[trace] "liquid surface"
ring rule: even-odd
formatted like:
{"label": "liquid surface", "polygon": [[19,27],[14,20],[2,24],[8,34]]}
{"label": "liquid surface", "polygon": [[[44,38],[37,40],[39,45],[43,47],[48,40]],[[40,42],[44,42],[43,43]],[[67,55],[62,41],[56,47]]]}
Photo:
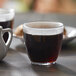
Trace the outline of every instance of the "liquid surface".
{"label": "liquid surface", "polygon": [[44,35],[46,36],[37,35],[33,35],[24,33],[24,37],[27,50],[29,57],[30,58],[32,62],[38,62],[43,63],[52,62],[56,61],[57,58],[60,50],[61,50],[62,38],[63,34],[62,33],[55,35],[50,35],[48,36]]}
{"label": "liquid surface", "polygon": [[43,29],[47,29],[54,28],[59,28],[57,26],[51,25],[28,25],[28,27],[34,28],[38,28],[41,29],[39,28]]}

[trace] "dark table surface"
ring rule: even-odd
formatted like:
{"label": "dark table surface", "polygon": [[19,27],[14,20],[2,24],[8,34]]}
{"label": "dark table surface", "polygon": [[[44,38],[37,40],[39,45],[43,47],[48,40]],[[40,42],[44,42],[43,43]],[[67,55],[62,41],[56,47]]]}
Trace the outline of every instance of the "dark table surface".
{"label": "dark table surface", "polygon": [[[73,41],[67,45],[63,47],[59,56],[55,65],[49,66],[48,67],[42,66],[31,65],[31,63],[26,53],[25,45],[21,42],[21,40],[14,38],[13,38],[12,42],[8,51],[8,54],[7,55],[1,63],[0,61],[0,76],[76,76],[76,42],[75,42],[76,40]],[[34,21],[57,21],[62,22],[66,25],[76,27],[76,15],[72,15],[56,14],[38,14],[33,12],[29,13],[31,12],[24,14],[16,14],[14,28],[15,28],[19,25],[27,22]]]}

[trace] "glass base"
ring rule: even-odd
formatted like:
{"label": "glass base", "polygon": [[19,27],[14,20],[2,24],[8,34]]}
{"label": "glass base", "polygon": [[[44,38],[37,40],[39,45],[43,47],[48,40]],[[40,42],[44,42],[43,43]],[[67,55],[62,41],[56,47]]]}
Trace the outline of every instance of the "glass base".
{"label": "glass base", "polygon": [[55,64],[57,62],[48,63],[50,62],[46,63],[42,63],[32,62],[30,63],[34,65],[39,65],[44,66],[42,65],[46,66]]}

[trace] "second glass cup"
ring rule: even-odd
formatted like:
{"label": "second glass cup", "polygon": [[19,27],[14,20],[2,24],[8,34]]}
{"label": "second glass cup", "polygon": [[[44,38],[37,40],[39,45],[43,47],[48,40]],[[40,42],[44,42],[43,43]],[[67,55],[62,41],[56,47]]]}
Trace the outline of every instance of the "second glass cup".
{"label": "second glass cup", "polygon": [[[0,8],[0,26],[2,26],[4,28],[2,29],[9,28],[13,29],[13,25],[14,17],[15,14],[14,9],[10,9]],[[3,37],[5,42],[7,42],[8,38],[8,36],[9,36],[7,32],[3,35]]]}
{"label": "second glass cup", "polygon": [[61,49],[62,42],[63,36],[63,29],[64,27],[62,23],[58,22],[32,22],[28,23],[25,23],[23,26],[24,37],[26,49],[27,49],[27,52],[32,64],[43,65],[49,65],[55,63],[58,57],[59,53]]}

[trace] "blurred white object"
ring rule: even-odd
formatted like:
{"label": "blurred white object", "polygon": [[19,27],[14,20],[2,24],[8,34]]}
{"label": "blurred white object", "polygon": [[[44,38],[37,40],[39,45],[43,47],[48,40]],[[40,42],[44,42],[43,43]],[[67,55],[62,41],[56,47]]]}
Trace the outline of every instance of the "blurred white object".
{"label": "blurred white object", "polygon": [[74,37],[76,34],[76,30],[72,30],[68,35],[68,37]]}
{"label": "blurred white object", "polygon": [[22,0],[8,0],[4,7],[8,8],[12,8],[15,9],[15,12],[19,13],[28,11],[29,9],[26,3]]}

